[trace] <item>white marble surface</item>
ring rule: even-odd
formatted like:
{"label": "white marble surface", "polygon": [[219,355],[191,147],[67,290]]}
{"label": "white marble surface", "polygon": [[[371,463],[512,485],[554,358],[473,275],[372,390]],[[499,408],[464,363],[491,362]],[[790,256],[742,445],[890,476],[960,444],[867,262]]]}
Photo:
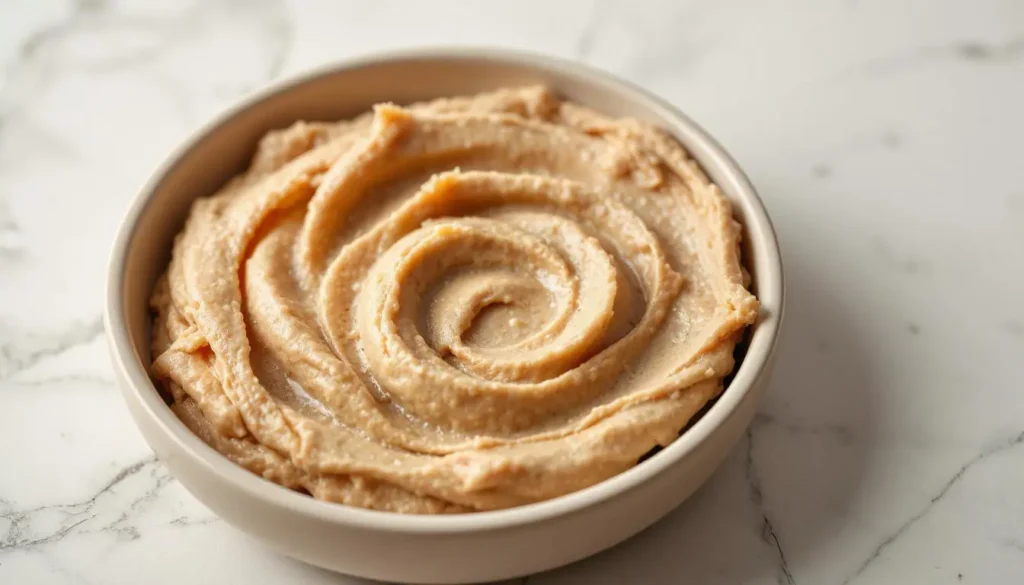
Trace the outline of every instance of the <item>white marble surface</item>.
{"label": "white marble surface", "polygon": [[649,583],[907,584],[1024,582],[1024,168],[1024,2],[1006,1],[751,1],[283,2],[153,2],[5,0],[0,21],[0,583],[356,583],[275,555],[218,520],[168,476],[136,432],[113,384],[99,322],[105,257],[115,226],[135,190],[175,143],[242,92],[318,63],[384,48],[430,44],[490,44],[527,48],[588,61],[644,85],[679,105],[719,137],[747,169],[777,222],[788,266],[788,320],[777,374],[752,431],[705,488],[663,522],[611,551],[570,567],[528,578],[531,585]]}

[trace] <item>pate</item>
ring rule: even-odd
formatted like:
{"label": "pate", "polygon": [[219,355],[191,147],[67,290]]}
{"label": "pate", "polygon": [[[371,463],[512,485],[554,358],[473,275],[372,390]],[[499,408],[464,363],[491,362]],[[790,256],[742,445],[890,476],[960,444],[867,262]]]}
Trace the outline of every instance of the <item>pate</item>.
{"label": "pate", "polygon": [[656,128],[633,119],[613,119],[556,97],[544,88],[527,87],[398,107],[386,103],[348,122],[296,124],[263,137],[248,170],[212,196],[196,200],[154,294],[153,374],[166,384],[175,414],[204,441],[241,466],[271,481],[331,502],[404,513],[447,513],[499,509],[549,499],[590,486],[634,466],[650,449],[670,443],[702,407],[719,393],[734,366],[733,347],[759,310],[740,261],[741,231],[728,202],[675,141]]}

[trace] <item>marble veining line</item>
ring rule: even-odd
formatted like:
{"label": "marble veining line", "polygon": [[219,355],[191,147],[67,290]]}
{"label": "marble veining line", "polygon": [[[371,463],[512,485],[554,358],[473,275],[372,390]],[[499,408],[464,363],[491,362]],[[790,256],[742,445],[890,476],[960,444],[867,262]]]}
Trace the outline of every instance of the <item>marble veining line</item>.
{"label": "marble veining line", "polygon": [[[86,578],[80,573],[68,567],[60,560],[53,555],[41,550],[32,551],[51,572],[65,577],[61,582],[73,583],[76,585],[95,585],[95,581]],[[1,568],[3,563],[0,563]]]}
{"label": "marble veining line", "polygon": [[287,15],[287,7],[285,3],[278,2],[281,17],[276,19],[271,19],[274,25],[272,28],[275,39],[275,49],[271,57],[269,65],[267,69],[267,77],[266,81],[268,82],[278,77],[284,68],[294,42],[294,29]]}
{"label": "marble veining line", "polygon": [[880,58],[867,62],[863,67],[863,71],[869,74],[885,74],[916,66],[920,64],[932,61],[951,59],[973,62],[1000,62],[1012,60],[1024,54],[1024,33],[1000,43],[970,41],[940,46],[923,47],[905,54]]}
{"label": "marble veining line", "polygon": [[1024,553],[1024,543],[1020,540],[1010,537],[1002,538],[997,540],[998,543],[1006,547],[1014,549],[1019,552]]}
{"label": "marble veining line", "polygon": [[47,49],[81,28],[84,22],[88,22],[91,16],[99,12],[104,3],[81,0],[74,7],[71,14],[56,23],[42,27],[29,37],[22,45],[10,66],[0,98],[0,133],[1,135],[8,120],[18,114],[23,106],[30,103],[51,84],[56,73],[57,65]]}
{"label": "marble veining line", "polygon": [[68,581],[77,585],[96,585],[95,581],[85,578],[83,574],[69,567],[54,555],[46,551],[33,551],[42,558],[43,562],[49,569],[66,577]]}
{"label": "marble veining line", "polygon": [[811,177],[818,180],[828,179],[842,170],[843,159],[848,156],[868,152],[885,151],[892,154],[898,153],[904,146],[905,139],[902,133],[896,128],[890,128],[867,134],[854,135],[834,147],[826,149],[819,149],[819,161],[812,164],[809,170]]}
{"label": "marble veining line", "polygon": [[[233,3],[228,0],[201,2],[183,13],[169,18],[165,17],[121,13],[103,1],[79,0],[70,14],[60,21],[41,28],[24,42],[11,67],[0,102],[0,132],[5,118],[12,116],[46,90],[61,73],[68,70],[99,74],[128,69],[160,81],[165,72],[151,65],[174,46],[194,42],[193,35],[221,12],[232,14]],[[294,39],[294,31],[283,0],[263,0],[248,3],[243,7],[248,19],[234,19],[223,26],[243,26],[247,24],[258,27],[258,37],[268,50],[266,66],[258,79],[247,81],[245,87],[233,88],[241,94],[278,77],[286,62]],[[118,35],[127,31],[144,33],[149,40],[145,46],[111,50],[101,56],[83,57],[73,49],[77,37],[90,36],[113,39],[116,48]],[[176,90],[177,81],[162,84]]]}
{"label": "marble veining line", "polygon": [[1013,337],[1024,339],[1024,322],[1013,319],[1010,319],[1003,322],[1002,327],[1005,333],[1006,333]]}
{"label": "marble veining line", "polygon": [[[138,540],[141,535],[136,527],[128,523],[131,516],[141,510],[144,505],[156,499],[163,488],[173,481],[173,477],[160,466],[156,466],[151,471],[151,476],[154,480],[153,486],[131,502],[127,509],[122,512],[120,516],[111,522],[99,528],[97,532],[112,531],[125,536],[131,540]],[[142,461],[144,467],[146,463],[156,463],[155,457]]]}
{"label": "marble veining line", "polygon": [[[1024,55],[1024,31],[1000,42],[973,40],[918,47],[885,55],[838,67],[830,72],[819,76],[810,76],[790,88],[788,92],[778,97],[780,101],[837,83],[844,83],[848,80],[859,76],[876,77],[901,73],[935,62],[956,62],[971,65],[1011,63]],[[744,101],[723,110],[721,114],[732,114],[732,110],[747,107]],[[821,179],[818,173],[824,170],[827,175],[832,171],[823,166],[811,172]]]}
{"label": "marble veining line", "polygon": [[[32,61],[44,56],[48,49],[65,42],[77,34],[87,33],[100,34],[127,29],[138,29],[148,33],[155,41],[142,48],[119,52],[95,61],[76,62],[72,60],[70,64],[90,73],[103,73],[147,64],[176,42],[185,42],[200,26],[202,20],[219,7],[230,8],[235,4],[229,0],[201,2],[177,18],[167,18],[118,13],[103,2],[80,0],[67,18],[41,29],[23,44],[20,55],[23,61]],[[268,68],[269,77],[277,76],[284,64],[293,38],[293,32],[285,4],[280,0],[262,0],[245,4],[247,13],[259,16],[259,24],[269,35],[272,53]]]}
{"label": "marble veining line", "polygon": [[[64,42],[76,34],[92,31],[98,32],[115,30],[121,27],[130,28],[158,28],[161,21],[138,17],[118,15],[109,9],[106,3],[86,0],[78,0],[67,17],[57,22],[41,28],[24,42],[21,48],[20,57],[23,61],[34,62],[46,58],[48,49]],[[129,53],[122,53],[113,58],[90,63],[77,63],[86,71],[98,73],[111,71],[124,67],[144,63],[157,55],[163,47],[165,39],[160,38],[156,43]]]}
{"label": "marble veining line", "polygon": [[992,456],[1009,450],[1024,443],[1024,431],[1005,441],[984,450],[961,466],[956,472],[926,504],[923,508],[913,515],[880,543],[852,575],[843,581],[843,585],[847,585],[857,579],[891,546],[921,519],[928,515],[937,503],[942,500],[952,487],[961,480],[972,467]]}
{"label": "marble veining line", "polygon": [[921,258],[898,251],[884,238],[878,235],[871,237],[870,242],[873,254],[885,265],[898,272],[911,276],[931,273],[933,269],[931,261],[926,258]]}
{"label": "marble veining line", "polygon": [[[125,467],[88,499],[70,504],[52,504],[21,511],[14,509],[12,503],[4,502],[2,507],[7,508],[0,516],[10,522],[7,533],[0,541],[0,553],[7,551],[36,549],[40,546],[61,540],[73,534],[90,534],[110,532],[129,540],[135,540],[141,537],[137,527],[129,522],[132,518],[158,497],[160,492],[174,480],[155,457],[151,456]],[[117,487],[125,485],[133,478],[141,478],[142,486],[141,493],[134,495],[127,506],[119,505],[108,506],[108,510],[99,509],[102,498],[112,495]],[[58,528],[40,536],[29,534],[32,524],[46,521],[45,515],[53,512],[65,515]],[[181,526],[204,524],[215,520],[202,519],[196,520],[180,517],[170,524]],[[111,512],[118,513],[112,520],[105,519]],[[100,523],[96,528],[90,528],[89,523]],[[149,471],[148,479],[142,474]]]}
{"label": "marble veining line", "polygon": [[[20,238],[21,232],[20,228],[11,215],[7,204],[0,193],[0,259],[15,259],[19,257],[25,252]],[[0,134],[2,134],[3,128],[3,120],[0,116]]]}
{"label": "marble veining line", "polygon": [[0,234],[7,232],[10,233],[19,231],[19,228],[10,214],[9,208],[4,200],[0,198]]}
{"label": "marble veining line", "polygon": [[760,514],[762,523],[761,532],[762,539],[775,549],[778,559],[778,569],[777,584],[782,585],[794,585],[795,581],[789,568],[783,548],[765,507],[762,488],[759,476],[757,474],[753,455],[754,449],[754,424],[746,431],[747,447],[745,462],[745,473],[749,485],[751,500]]}
{"label": "marble veining line", "polygon": [[874,77],[901,73],[930,63],[949,61],[969,64],[1000,63],[1012,62],[1024,55],[1024,33],[1019,33],[1002,42],[982,41],[966,41],[919,47],[869,59],[843,67],[821,77],[810,78],[794,87],[788,95],[806,92],[813,87],[820,87],[845,81],[851,77],[862,76]]}
{"label": "marble veining line", "polygon": [[3,380],[5,386],[9,387],[32,388],[46,387],[52,385],[75,384],[80,384],[94,386],[113,386],[116,382],[112,379],[96,375],[78,374],[70,374],[66,375],[56,376],[34,379],[9,379]]}
{"label": "marble veining line", "polygon": [[212,516],[203,518],[191,518],[187,516],[179,516],[168,523],[174,526],[180,526],[184,527],[191,526],[201,526],[215,523],[220,521],[220,518],[216,516]]}
{"label": "marble veining line", "polygon": [[841,444],[851,444],[857,439],[853,430],[845,426],[836,424],[828,424],[817,426],[806,425],[785,421],[771,415],[761,413],[757,413],[754,420],[753,426],[769,425],[783,430],[791,434],[800,434],[832,439]]}
{"label": "marble veining line", "polygon": [[588,12],[584,26],[576,42],[574,53],[576,59],[580,61],[587,61],[591,55],[596,41],[596,35],[601,23],[603,7],[602,0],[594,0]]}
{"label": "marble veining line", "polygon": [[[56,167],[68,164],[81,164],[84,158],[79,150],[67,141],[66,137],[45,127],[30,116],[21,115],[14,119],[15,112],[7,121],[7,125],[0,124],[0,140],[4,139],[4,131],[7,126],[16,127],[19,135],[16,141],[18,146],[10,148],[0,148],[7,156],[0,158],[0,173],[23,170],[27,165],[38,164],[43,162],[33,154],[37,151],[42,151],[49,164]],[[9,238],[20,234],[20,229],[13,219],[3,220],[4,210],[0,208],[0,241],[4,240],[4,232],[7,231]],[[21,102],[12,98],[4,98],[12,104],[11,108]],[[4,115],[0,110],[0,123]],[[17,94],[16,89],[7,93]]]}
{"label": "marble veining line", "polygon": [[65,330],[54,334],[44,335],[30,335],[7,343],[0,347],[0,380],[6,379],[46,359],[60,355],[76,347],[90,343],[101,336],[104,330],[102,317],[98,316],[85,323],[76,323]]}

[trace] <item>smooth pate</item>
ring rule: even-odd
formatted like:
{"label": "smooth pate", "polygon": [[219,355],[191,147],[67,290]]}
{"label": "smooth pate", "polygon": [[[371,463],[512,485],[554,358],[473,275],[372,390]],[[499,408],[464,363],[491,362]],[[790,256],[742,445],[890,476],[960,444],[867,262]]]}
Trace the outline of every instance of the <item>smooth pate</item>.
{"label": "smooth pate", "polygon": [[378,105],[372,113],[338,123],[299,123],[263,137],[249,169],[211,197],[198,199],[174,246],[171,264],[154,291],[154,374],[168,385],[174,412],[202,439],[241,466],[276,483],[328,500],[368,508],[410,513],[462,512],[503,508],[544,500],[584,488],[628,469],[654,447],[672,442],[694,414],[720,391],[734,364],[733,347],[758,310],[740,262],[740,230],[727,201],[674,140],[635,119],[614,120],[531,86],[408,106]]}

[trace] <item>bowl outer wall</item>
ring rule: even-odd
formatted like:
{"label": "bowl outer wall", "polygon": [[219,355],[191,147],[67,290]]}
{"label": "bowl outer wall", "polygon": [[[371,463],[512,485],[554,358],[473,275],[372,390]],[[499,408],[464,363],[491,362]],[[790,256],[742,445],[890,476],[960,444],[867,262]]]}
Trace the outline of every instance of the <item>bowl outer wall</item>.
{"label": "bowl outer wall", "polygon": [[225,485],[221,474],[181,451],[172,439],[153,424],[128,383],[119,378],[130,410],[146,441],[186,489],[224,520],[284,554],[314,565],[351,575],[390,582],[434,583],[471,583],[501,581],[563,566],[607,549],[642,531],[681,504],[708,479],[742,436],[754,416],[757,402],[766,384],[760,381],[708,445],[637,486],[591,506],[541,521],[490,530],[452,534],[417,532],[384,531],[358,526],[344,526],[323,517],[307,517]]}
{"label": "bowl outer wall", "polygon": [[[137,197],[114,244],[108,285],[106,327],[117,377],[134,418],[148,443],[189,491],[230,523],[294,557],[341,572],[378,579],[425,582],[465,582],[502,579],[555,567],[597,552],[638,532],[686,499],[714,470],[748,427],[771,368],[784,304],[781,258],[769,218],[749,182],[725,151],[685,116],[641,90],[598,71],[557,59],[505,51],[473,50],[432,50],[379,56],[330,66],[259,92],[202,129],[170,158]],[[261,480],[227,461],[187,430],[164,405],[144,370],[149,362],[149,317],[146,305],[154,280],[165,267],[171,244],[195,196],[211,193],[246,164],[260,135],[298,119],[331,120],[349,117],[386,98],[400,103],[530,83],[545,83],[566,97],[612,115],[639,117],[664,127],[676,136],[735,204],[737,214],[746,227],[747,255],[763,310],[732,384],[706,415],[674,443],[642,465],[585,490],[546,502],[509,510],[450,517],[418,517],[369,511],[316,501]]]}

